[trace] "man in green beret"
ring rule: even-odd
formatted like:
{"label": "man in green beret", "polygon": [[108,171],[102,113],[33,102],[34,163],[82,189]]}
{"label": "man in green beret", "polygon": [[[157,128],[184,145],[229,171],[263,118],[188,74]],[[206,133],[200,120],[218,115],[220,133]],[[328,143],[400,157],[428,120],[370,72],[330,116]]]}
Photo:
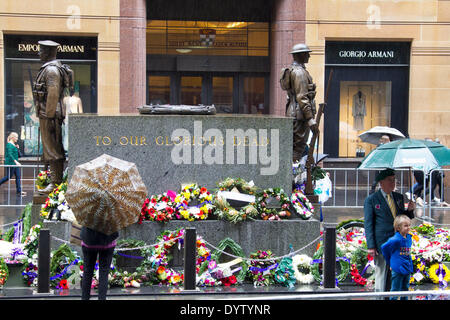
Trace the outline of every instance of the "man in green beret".
{"label": "man in green beret", "polygon": [[396,187],[395,171],[389,168],[380,171],[376,177],[376,181],[380,184],[380,189],[366,198],[364,205],[364,223],[368,253],[374,258],[375,268],[375,291],[389,291],[390,287],[389,274],[389,268],[381,253],[381,245],[386,242],[389,238],[395,234],[393,223],[395,217],[402,214],[407,215],[410,219],[414,218],[415,203],[410,201],[406,210],[404,204],[404,199],[402,194],[394,191]]}

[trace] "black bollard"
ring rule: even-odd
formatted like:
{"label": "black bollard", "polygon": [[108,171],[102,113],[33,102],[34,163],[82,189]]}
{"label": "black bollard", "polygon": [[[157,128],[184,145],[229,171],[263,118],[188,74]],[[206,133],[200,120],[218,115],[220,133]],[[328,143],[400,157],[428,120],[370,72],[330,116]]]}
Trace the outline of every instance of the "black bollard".
{"label": "black bollard", "polygon": [[50,293],[50,233],[49,229],[41,229],[39,234],[38,247],[38,284],[37,293]]}
{"label": "black bollard", "polygon": [[336,288],[336,282],[335,284],[336,278],[336,232],[335,227],[325,227],[324,250],[323,273],[323,288]]}
{"label": "black bollard", "polygon": [[186,228],[185,232],[184,241],[184,290],[196,290],[196,232],[196,228]]}

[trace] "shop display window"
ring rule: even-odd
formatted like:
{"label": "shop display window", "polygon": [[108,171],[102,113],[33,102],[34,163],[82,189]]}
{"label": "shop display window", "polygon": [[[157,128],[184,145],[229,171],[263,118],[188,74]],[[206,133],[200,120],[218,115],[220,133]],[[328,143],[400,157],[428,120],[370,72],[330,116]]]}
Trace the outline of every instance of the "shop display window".
{"label": "shop display window", "polygon": [[376,145],[365,143],[361,141],[358,135],[376,126],[390,126],[391,122],[390,116],[391,114],[391,89],[392,85],[390,81],[340,81],[340,88],[339,151],[339,157],[351,157],[367,155],[372,150],[376,147]]}

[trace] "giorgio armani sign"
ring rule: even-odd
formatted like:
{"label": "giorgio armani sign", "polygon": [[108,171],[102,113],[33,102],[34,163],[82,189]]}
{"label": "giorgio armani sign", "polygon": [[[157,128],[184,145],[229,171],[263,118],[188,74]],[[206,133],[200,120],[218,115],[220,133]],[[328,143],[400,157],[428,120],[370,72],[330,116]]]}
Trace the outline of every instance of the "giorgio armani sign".
{"label": "giorgio armani sign", "polygon": [[379,65],[402,66],[409,66],[410,42],[364,42],[326,41],[325,60],[326,65]]}
{"label": "giorgio armani sign", "polygon": [[38,53],[39,51],[39,46],[38,41],[43,40],[52,40],[57,42],[61,45],[58,47],[58,59],[91,60],[97,60],[97,37],[77,37],[55,36],[49,36],[43,35],[39,36],[31,35],[5,35],[4,38],[6,58],[16,58],[39,59]]}

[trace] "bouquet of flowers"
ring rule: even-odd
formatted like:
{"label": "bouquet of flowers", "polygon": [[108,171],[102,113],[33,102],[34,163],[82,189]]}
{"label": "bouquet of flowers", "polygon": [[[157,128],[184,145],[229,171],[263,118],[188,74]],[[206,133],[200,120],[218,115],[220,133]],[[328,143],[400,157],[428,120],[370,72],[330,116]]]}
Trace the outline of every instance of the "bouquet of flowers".
{"label": "bouquet of flowers", "polygon": [[65,194],[67,190],[68,182],[63,182],[54,189],[48,196],[45,202],[42,206],[40,212],[41,217],[45,219],[52,220],[66,220],[71,222],[75,220],[74,214],[68,205],[65,199]]}
{"label": "bouquet of flowers", "polygon": [[36,181],[35,183],[38,190],[40,190],[44,189],[49,185],[51,181],[50,176],[50,171],[48,170],[44,170],[46,171],[39,171],[37,178],[36,176]]}

